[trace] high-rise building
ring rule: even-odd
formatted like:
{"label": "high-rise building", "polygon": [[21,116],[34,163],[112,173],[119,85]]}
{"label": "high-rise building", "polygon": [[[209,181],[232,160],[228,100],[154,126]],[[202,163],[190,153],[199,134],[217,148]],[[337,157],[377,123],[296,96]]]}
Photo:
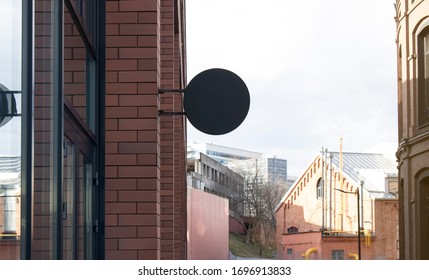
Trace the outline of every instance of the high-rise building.
{"label": "high-rise building", "polygon": [[[182,89],[186,87],[185,23],[184,0],[107,1],[59,0],[4,0],[2,4],[0,58],[2,65],[0,72],[0,160],[1,208],[6,211],[0,211],[0,259],[186,259],[186,160],[185,121],[182,116],[161,115],[160,111],[182,111],[182,93],[159,93],[159,89]],[[12,170],[19,180],[11,184]]]}
{"label": "high-rise building", "polygon": [[398,134],[399,146],[397,152],[399,175],[399,206],[400,235],[399,246],[401,259],[429,259],[429,0],[397,0],[395,5],[396,9],[396,28],[398,83]]}

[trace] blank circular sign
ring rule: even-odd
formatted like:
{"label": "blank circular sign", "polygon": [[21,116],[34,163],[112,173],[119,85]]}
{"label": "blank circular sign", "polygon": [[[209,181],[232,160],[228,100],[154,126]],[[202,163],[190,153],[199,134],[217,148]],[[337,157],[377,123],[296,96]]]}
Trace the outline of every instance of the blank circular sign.
{"label": "blank circular sign", "polygon": [[247,115],[250,105],[250,96],[246,85],[240,77],[231,71],[216,68],[203,71],[193,78],[185,89],[184,98],[184,109],[186,116],[192,125],[199,130],[205,133],[213,135],[219,135],[228,133],[234,130],[243,122]]}

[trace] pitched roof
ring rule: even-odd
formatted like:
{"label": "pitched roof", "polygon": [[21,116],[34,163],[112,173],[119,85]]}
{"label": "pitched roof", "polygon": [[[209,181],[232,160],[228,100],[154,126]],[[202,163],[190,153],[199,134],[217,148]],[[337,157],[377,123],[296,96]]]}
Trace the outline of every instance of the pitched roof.
{"label": "pitched roof", "polygon": [[[395,198],[392,194],[388,193],[385,187],[386,183],[385,180],[387,176],[396,177],[398,172],[397,165],[391,160],[382,154],[366,153],[358,153],[342,152],[343,164],[343,175],[356,186],[360,186],[362,180],[364,184],[363,186],[365,191],[367,191],[372,198]],[[332,164],[335,169],[339,170],[340,166],[340,153],[336,152],[329,152],[332,156]],[[281,200],[275,209],[276,212],[298,183],[300,179],[298,178]],[[321,156],[319,154],[312,162],[310,166]],[[329,162],[329,156],[327,160]]]}
{"label": "pitched roof", "polygon": [[[360,153],[342,153],[343,163],[343,175],[347,177],[351,181],[358,185],[363,181],[364,185],[364,189],[370,193],[371,197],[376,198],[392,198],[394,197],[385,190],[385,178],[388,176],[397,176],[397,167],[395,163],[382,154]],[[340,154],[337,152],[332,152],[332,165],[339,169],[340,161]]]}

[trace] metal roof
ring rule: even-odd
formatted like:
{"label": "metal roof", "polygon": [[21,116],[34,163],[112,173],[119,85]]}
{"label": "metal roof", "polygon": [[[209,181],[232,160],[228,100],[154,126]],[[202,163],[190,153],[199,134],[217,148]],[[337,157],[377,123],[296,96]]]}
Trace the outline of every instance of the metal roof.
{"label": "metal roof", "polygon": [[[379,198],[384,199],[390,199],[395,197],[386,190],[386,177],[398,177],[398,171],[396,163],[387,157],[381,154],[369,153],[360,153],[342,152],[343,163],[342,166],[343,168],[342,173],[348,180],[356,186],[360,186],[362,180],[364,182],[363,189],[368,192],[371,197],[375,199]],[[335,169],[339,170],[340,166],[339,167],[340,152],[329,152],[327,161],[329,165],[329,154],[332,154],[332,164]],[[288,196],[294,189],[301,179],[297,179],[288,191],[283,197],[275,209],[276,212]],[[313,163],[321,156],[319,155],[311,162]]]}
{"label": "metal roof", "polygon": [[[392,198],[393,196],[385,191],[385,180],[386,176],[397,176],[397,165],[385,156],[381,154],[361,153],[342,153],[343,163],[343,173],[347,178],[359,186],[362,180],[364,183],[364,189],[369,192],[372,197],[377,198]],[[336,152],[331,152],[332,156],[332,164],[339,169],[340,153]]]}

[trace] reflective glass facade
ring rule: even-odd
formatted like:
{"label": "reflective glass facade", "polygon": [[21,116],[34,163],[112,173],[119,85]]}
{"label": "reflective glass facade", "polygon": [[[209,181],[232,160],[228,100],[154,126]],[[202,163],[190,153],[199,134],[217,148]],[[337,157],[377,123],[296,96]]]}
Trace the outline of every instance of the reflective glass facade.
{"label": "reflective glass facade", "polygon": [[21,85],[21,36],[22,32],[21,19],[22,8],[20,1],[8,0],[1,0],[0,4],[2,8],[0,20],[0,33],[1,37],[0,52],[0,60],[3,67],[0,67],[0,259],[20,259],[21,218],[21,144],[21,106],[22,102]]}
{"label": "reflective glass facade", "polygon": [[0,73],[0,174],[0,224],[1,228],[0,259],[86,259],[103,258],[104,248],[102,233],[96,225],[104,221],[102,201],[105,193],[100,192],[98,176],[103,176],[103,165],[104,151],[99,143],[103,140],[104,130],[100,116],[103,112],[104,65],[103,46],[104,34],[96,32],[98,26],[104,26],[104,1],[68,0],[61,1],[49,0],[19,1],[15,0],[2,0],[1,47],[0,55],[3,66]]}
{"label": "reflective glass facade", "polygon": [[0,46],[1,67],[0,76],[0,259],[186,259],[186,210],[185,119],[181,116],[159,116],[160,110],[177,111],[183,109],[183,95],[167,93],[160,96],[157,91],[162,88],[184,88],[186,84],[184,0],[107,1],[103,0],[0,0],[1,7]]}

